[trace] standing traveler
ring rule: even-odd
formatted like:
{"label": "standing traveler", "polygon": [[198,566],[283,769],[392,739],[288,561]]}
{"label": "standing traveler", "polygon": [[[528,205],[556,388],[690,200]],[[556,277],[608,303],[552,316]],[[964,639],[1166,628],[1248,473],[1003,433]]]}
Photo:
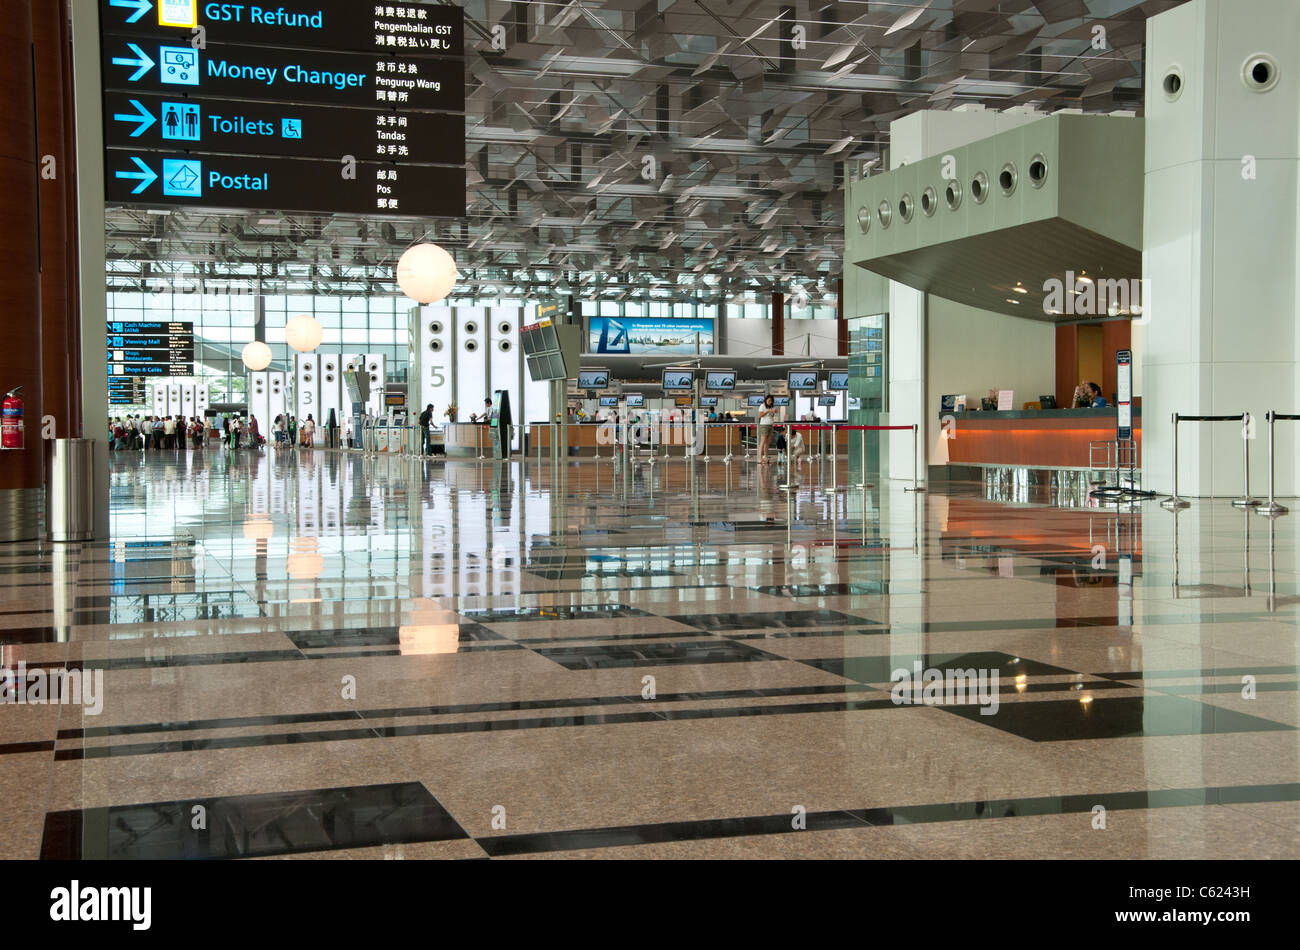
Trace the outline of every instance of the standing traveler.
{"label": "standing traveler", "polygon": [[430,402],[418,418],[422,439],[421,443],[422,447],[421,452],[422,455],[429,455],[432,450],[432,442],[430,428],[433,417],[434,405]]}

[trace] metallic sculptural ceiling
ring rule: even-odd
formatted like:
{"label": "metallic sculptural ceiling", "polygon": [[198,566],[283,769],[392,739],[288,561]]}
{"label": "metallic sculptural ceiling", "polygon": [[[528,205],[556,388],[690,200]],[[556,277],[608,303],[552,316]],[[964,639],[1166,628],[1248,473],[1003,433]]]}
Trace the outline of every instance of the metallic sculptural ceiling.
{"label": "metallic sculptural ceiling", "polygon": [[825,293],[842,272],[844,180],[887,165],[888,122],[922,108],[1141,110],[1144,20],[1184,0],[923,0],[919,2],[776,0],[576,0],[565,2],[466,1],[467,218],[453,220],[115,207],[107,212],[108,287],[121,290],[343,294],[393,293],[392,267],[402,250],[420,239],[434,240],[453,252],[462,275],[457,293],[488,297],[574,295],[583,299],[656,299],[715,303],[779,289]]}

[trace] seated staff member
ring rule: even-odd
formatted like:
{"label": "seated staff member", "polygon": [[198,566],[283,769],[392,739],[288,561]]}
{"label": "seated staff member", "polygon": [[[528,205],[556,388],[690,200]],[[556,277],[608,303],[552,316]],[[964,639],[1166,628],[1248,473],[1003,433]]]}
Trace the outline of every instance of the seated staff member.
{"label": "seated staff member", "polygon": [[1090,404],[1090,408],[1108,408],[1109,404],[1102,394],[1101,387],[1094,382],[1089,382],[1087,385],[1092,398]]}

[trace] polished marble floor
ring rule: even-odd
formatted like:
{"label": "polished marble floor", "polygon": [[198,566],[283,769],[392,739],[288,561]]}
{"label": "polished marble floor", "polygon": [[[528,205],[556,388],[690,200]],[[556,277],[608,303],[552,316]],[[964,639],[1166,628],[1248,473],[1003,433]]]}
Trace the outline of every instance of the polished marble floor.
{"label": "polished marble floor", "polygon": [[[1088,506],[1085,494],[1012,485],[956,485],[917,495],[885,481],[857,490],[847,464],[803,463],[789,493],[782,468],[745,462],[425,461],[295,449],[279,455],[212,451],[113,456],[110,543],[0,545],[0,667],[103,682],[94,702],[11,702],[0,706],[0,841],[8,858],[325,857],[448,858],[1300,858],[1300,648],[1297,637],[1297,515],[1270,520],[1207,499],[1176,515],[1151,502],[1127,509]],[[990,688],[986,694],[899,693],[897,670],[972,671]]]}

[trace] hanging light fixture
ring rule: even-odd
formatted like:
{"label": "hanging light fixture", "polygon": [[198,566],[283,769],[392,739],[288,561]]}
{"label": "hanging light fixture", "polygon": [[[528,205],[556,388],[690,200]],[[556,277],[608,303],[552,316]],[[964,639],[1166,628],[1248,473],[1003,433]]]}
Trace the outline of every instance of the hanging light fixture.
{"label": "hanging light fixture", "polygon": [[446,250],[435,244],[421,243],[408,248],[401,256],[396,267],[396,278],[399,287],[407,297],[420,304],[430,304],[443,299],[449,294],[458,276],[454,260]]}
{"label": "hanging light fixture", "polygon": [[321,342],[323,335],[323,329],[321,325],[314,317],[307,315],[295,315],[288,320],[285,327],[285,338],[288,345],[296,351],[305,353],[314,350]]}
{"label": "hanging light fixture", "polygon": [[264,370],[272,361],[272,352],[269,346],[261,341],[252,341],[245,346],[240,354],[244,364],[248,369],[255,372]]}

